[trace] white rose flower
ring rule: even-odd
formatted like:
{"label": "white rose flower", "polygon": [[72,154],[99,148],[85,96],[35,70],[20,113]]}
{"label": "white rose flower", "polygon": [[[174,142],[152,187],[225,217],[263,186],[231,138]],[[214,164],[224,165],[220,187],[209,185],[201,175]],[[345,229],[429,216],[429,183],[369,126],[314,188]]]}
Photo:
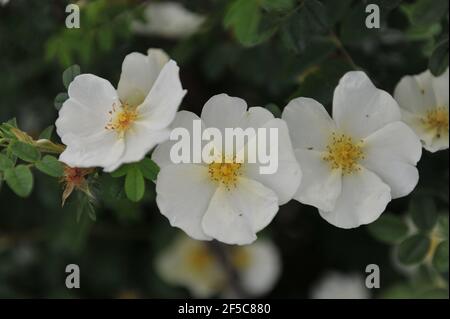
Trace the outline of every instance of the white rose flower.
{"label": "white rose flower", "polygon": [[[215,239],[230,244],[248,244],[256,240],[256,233],[266,227],[277,213],[279,206],[290,200],[300,184],[301,172],[292,148],[286,123],[282,119],[277,119],[267,110],[261,107],[252,107],[247,112],[247,105],[244,100],[224,94],[213,96],[205,105],[201,115],[202,128],[218,128],[224,137],[225,128],[278,128],[278,170],[273,174],[260,174],[261,162],[251,163],[247,161],[241,162],[235,161],[236,150],[228,150],[219,155],[217,160],[211,163],[189,164],[185,163],[173,164],[170,158],[170,149],[177,141],[168,141],[158,146],[153,153],[152,158],[161,168],[156,182],[157,204],[162,214],[168,218],[172,226],[179,227],[193,238],[200,240],[210,240]],[[171,127],[184,127],[192,134],[194,120],[200,119],[192,112],[180,111]]]}
{"label": "white rose flower", "polygon": [[419,139],[409,127],[402,122],[399,107],[393,98],[384,91],[377,89],[363,72],[349,72],[342,77],[334,92],[333,107],[333,120],[329,116],[324,107],[313,99],[299,98],[292,100],[283,111],[282,117],[287,122],[298,161],[302,164],[303,180],[294,198],[303,203],[317,207],[322,217],[331,224],[343,228],[352,228],[375,221],[381,214],[391,199],[405,196],[413,190],[418,181],[418,172],[415,166],[421,156],[421,147]]}
{"label": "white rose flower", "polygon": [[188,10],[178,2],[164,2],[162,3],[150,3],[146,8],[144,12],[145,23],[139,22],[134,22],[132,27],[135,32],[139,34],[155,35],[174,39],[188,37],[196,32],[205,20],[204,16],[195,13]]}
{"label": "white rose flower", "polygon": [[162,50],[150,49],[147,56],[139,53],[132,53],[126,56],[123,62],[121,75],[117,90],[106,80],[91,74],[84,74],[77,76],[69,86],[68,91],[69,99],[65,101],[59,113],[59,117],[56,122],[57,132],[63,142],[67,147],[61,155],[60,160],[69,166],[82,168],[91,167],[102,167],[107,172],[115,171],[121,164],[140,161],[157,144],[168,139],[170,132],[168,127],[173,120],[179,105],[186,92],[182,88],[179,77],[179,69],[174,60],[170,60]]}
{"label": "white rose flower", "polygon": [[[224,267],[210,247],[204,242],[191,239],[186,236],[179,236],[156,260],[156,269],[161,278],[169,283],[186,287],[194,297],[203,298],[219,295],[225,296],[230,295],[229,279]],[[263,295],[272,289],[279,277],[281,270],[281,260],[277,249],[270,241],[262,239],[248,246],[234,246],[226,247],[227,257],[231,265],[237,272],[239,281],[245,293],[252,297]]]}
{"label": "white rose flower", "polygon": [[313,299],[370,299],[370,294],[369,289],[365,286],[364,279],[362,276],[355,274],[346,275],[333,272],[327,274],[312,288],[311,297]]}
{"label": "white rose flower", "polygon": [[440,77],[434,77],[429,70],[417,75],[403,77],[396,87],[394,92],[394,96],[401,108],[403,119],[415,132],[421,140],[425,149],[431,152],[435,152],[441,150],[449,148],[449,68]]}

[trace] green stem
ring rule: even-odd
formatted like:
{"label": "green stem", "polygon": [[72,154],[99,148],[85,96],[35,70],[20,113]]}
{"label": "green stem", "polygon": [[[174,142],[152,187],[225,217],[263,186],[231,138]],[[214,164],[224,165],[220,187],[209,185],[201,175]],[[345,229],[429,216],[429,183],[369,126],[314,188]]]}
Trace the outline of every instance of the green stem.
{"label": "green stem", "polygon": [[361,70],[361,68],[355,63],[353,59],[349,53],[345,48],[342,42],[341,41],[333,31],[330,32],[330,37],[331,41],[335,44],[336,47],[347,61],[352,68],[356,70]]}

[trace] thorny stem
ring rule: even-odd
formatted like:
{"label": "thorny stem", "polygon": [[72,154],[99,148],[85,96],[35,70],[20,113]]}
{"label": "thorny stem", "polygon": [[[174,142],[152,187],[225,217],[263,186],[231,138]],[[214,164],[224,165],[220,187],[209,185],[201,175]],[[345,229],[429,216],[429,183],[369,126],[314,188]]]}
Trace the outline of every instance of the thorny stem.
{"label": "thorny stem", "polygon": [[361,68],[356,64],[351,56],[345,48],[343,44],[339,38],[337,36],[334,31],[331,31],[330,34],[330,38],[337,48],[347,61],[352,68],[356,70],[360,70]]}
{"label": "thorny stem", "polygon": [[240,280],[239,275],[236,269],[232,264],[226,250],[226,246],[221,243],[217,241],[208,242],[209,248],[218,259],[220,263],[227,275],[228,281],[233,292],[236,298],[247,298],[248,295],[243,288]]}

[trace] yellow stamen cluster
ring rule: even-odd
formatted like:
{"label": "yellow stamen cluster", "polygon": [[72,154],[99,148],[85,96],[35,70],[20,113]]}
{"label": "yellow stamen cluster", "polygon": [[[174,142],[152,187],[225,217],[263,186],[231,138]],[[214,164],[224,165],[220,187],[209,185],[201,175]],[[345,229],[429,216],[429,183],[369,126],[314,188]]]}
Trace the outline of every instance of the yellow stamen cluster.
{"label": "yellow stamen cluster", "polygon": [[203,271],[214,263],[214,257],[209,250],[207,246],[202,244],[203,245],[199,245],[192,249],[187,257],[187,262],[190,268],[197,271]]}
{"label": "yellow stamen cluster", "polygon": [[113,110],[109,112],[111,116],[111,119],[105,127],[105,129],[109,130],[113,130],[117,132],[121,138],[132,125],[136,120],[138,116],[136,109],[126,104],[122,104],[118,110],[114,104],[113,106]]}
{"label": "yellow stamen cluster", "polygon": [[236,187],[238,179],[241,174],[241,169],[242,163],[219,161],[221,162],[214,162],[209,165],[208,169],[211,179],[216,182],[220,183],[225,186],[226,189],[229,190],[234,187]]}
{"label": "yellow stamen cluster", "polygon": [[422,122],[426,130],[430,130],[435,131],[435,137],[439,138],[445,133],[449,133],[449,111],[442,107],[438,107],[438,108],[428,111],[426,115],[422,120]]}
{"label": "yellow stamen cluster", "polygon": [[362,141],[356,142],[350,137],[344,134],[340,134],[332,133],[329,144],[326,146],[327,152],[322,159],[330,164],[331,169],[341,169],[343,174],[350,174],[360,170],[359,163],[360,160],[364,159],[364,156],[362,146]]}
{"label": "yellow stamen cluster", "polygon": [[251,257],[247,249],[243,247],[235,247],[231,252],[231,263],[238,269],[244,269],[248,267],[251,261]]}

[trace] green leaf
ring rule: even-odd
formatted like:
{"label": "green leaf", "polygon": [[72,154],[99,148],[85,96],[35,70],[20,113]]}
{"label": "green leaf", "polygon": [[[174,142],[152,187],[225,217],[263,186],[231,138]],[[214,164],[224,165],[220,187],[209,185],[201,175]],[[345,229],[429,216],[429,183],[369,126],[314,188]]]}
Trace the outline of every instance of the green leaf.
{"label": "green leaf", "polygon": [[439,288],[433,288],[418,293],[415,297],[417,298],[415,299],[448,299],[449,297],[449,293],[447,289]]}
{"label": "green leaf", "polygon": [[129,199],[134,202],[137,202],[143,198],[145,191],[145,182],[144,177],[140,170],[137,167],[133,166],[127,173],[125,181],[125,191],[128,198]]}
{"label": "green leaf", "polygon": [[82,216],[86,213],[88,216],[92,221],[96,221],[96,214],[94,205],[91,199],[86,194],[82,194],[79,196],[82,196],[78,203],[76,211],[76,217],[77,223],[81,223],[79,222],[82,221]]}
{"label": "green leaf", "polygon": [[67,68],[63,73],[62,78],[64,86],[65,86],[67,90],[70,84],[76,76],[80,74],[81,72],[80,66],[75,64]]}
{"label": "green leaf", "polygon": [[422,26],[422,25],[413,26],[406,30],[405,34],[408,40],[415,41],[428,41],[441,32],[441,28],[440,24],[436,23],[434,24]]}
{"label": "green leaf", "polygon": [[434,76],[438,76],[442,74],[447,69],[449,62],[449,42],[448,38],[437,44],[437,45],[433,51],[429,61],[429,66],[428,66],[431,72]]}
{"label": "green leaf", "polygon": [[5,155],[1,153],[0,154],[0,171],[2,171],[13,168],[14,166],[14,162],[9,158]]}
{"label": "green leaf", "polygon": [[448,11],[448,0],[419,0],[412,3],[406,3],[401,6],[402,10],[407,16],[409,20],[412,25],[429,25],[434,23],[440,20]]}
{"label": "green leaf", "polygon": [[104,27],[106,28],[102,28],[98,35],[98,40],[99,48],[103,51],[107,52],[108,51],[112,48],[114,40],[114,35],[113,33],[114,31],[108,27]]}
{"label": "green leaf", "polygon": [[144,158],[143,160],[138,163],[137,164],[143,176],[147,179],[151,181],[155,181],[160,170],[159,166],[152,160],[149,158]]}
{"label": "green leaf", "polygon": [[11,144],[10,144],[9,148],[13,154],[24,161],[29,162],[35,162],[39,160],[41,155],[40,154],[40,153],[33,145],[29,144],[19,141],[15,141]]}
{"label": "green leaf", "polygon": [[399,283],[401,284],[396,284],[387,288],[382,291],[380,298],[383,299],[414,299],[415,297],[415,287],[414,287],[409,283]]}
{"label": "green leaf", "polygon": [[14,140],[17,139],[16,135],[10,131],[14,128],[17,128],[17,122],[15,118],[14,118],[0,125],[0,132],[3,137],[9,138]]}
{"label": "green leaf", "polygon": [[95,208],[93,204],[89,202],[88,207],[88,214],[89,218],[93,221],[96,221],[97,219]]}
{"label": "green leaf", "polygon": [[64,168],[62,163],[58,161],[55,157],[48,155],[46,155],[42,160],[37,162],[35,165],[37,169],[46,174],[53,177],[59,177],[63,176],[64,172]]}
{"label": "green leaf", "polygon": [[420,230],[427,231],[431,230],[436,224],[438,215],[437,213],[435,201],[432,197],[424,195],[417,195],[411,199],[409,210],[414,223]]}
{"label": "green leaf", "polygon": [[311,42],[328,31],[330,23],[326,9],[318,0],[307,0],[301,8],[301,9],[291,15],[282,26],[281,35],[283,41],[288,48],[293,49],[298,53],[306,52],[306,49]]}
{"label": "green leaf", "polygon": [[290,9],[293,8],[295,1],[293,0],[261,0],[261,6],[268,11],[285,11]]}
{"label": "green leaf", "polygon": [[17,119],[15,118],[13,118],[9,120],[5,123],[7,124],[11,126],[11,127],[18,128],[18,126]]}
{"label": "green leaf", "polygon": [[51,140],[52,134],[54,130],[54,126],[52,125],[49,126],[43,130],[39,136],[39,139],[44,139]]}
{"label": "green leaf", "polygon": [[404,264],[407,265],[417,264],[423,261],[427,254],[430,246],[430,239],[422,234],[417,234],[410,237],[405,240],[399,245],[398,252],[399,261]]}
{"label": "green leaf", "polygon": [[60,93],[55,97],[54,104],[55,108],[59,111],[61,108],[63,104],[69,97],[67,93],[63,92],[64,93]]}
{"label": "green leaf", "polygon": [[334,24],[342,20],[343,16],[348,12],[351,6],[352,2],[352,0],[343,0],[337,1],[333,0],[331,1],[327,1],[326,3],[327,15],[330,22],[330,24]]}
{"label": "green leaf", "polygon": [[437,230],[438,233],[442,238],[449,239],[449,219],[448,212],[443,213],[445,214],[440,215],[438,219]]}
{"label": "green leaf", "polygon": [[[124,187],[122,181],[119,180],[107,174],[103,174],[98,178],[99,190],[100,191],[99,196],[102,200],[104,202],[108,205],[114,206],[119,200],[125,199]],[[125,202],[130,203],[126,199]]]}
{"label": "green leaf", "polygon": [[120,167],[110,174],[111,176],[115,178],[125,176],[133,165],[131,164],[124,164],[120,166]]}
{"label": "green leaf", "polygon": [[317,70],[306,75],[303,82],[300,84],[299,88],[291,97],[290,99],[301,96],[314,96],[316,100],[325,105],[332,103],[334,88],[337,86],[342,75],[351,70],[351,67],[346,62],[336,59],[332,60],[329,60],[325,63],[321,63]]}
{"label": "green leaf", "polygon": [[21,197],[25,197],[29,196],[33,188],[33,176],[30,170],[27,166],[23,165],[19,165],[16,167],[5,171],[5,180],[8,185],[17,195]]}
{"label": "green leaf", "polygon": [[399,242],[407,236],[409,229],[405,222],[399,217],[395,215],[388,213],[384,213],[378,220],[368,226],[368,230],[372,235],[374,237],[380,241],[391,244]]}
{"label": "green leaf", "polygon": [[442,242],[437,246],[433,259],[433,264],[436,269],[437,270],[442,273],[448,273],[449,271],[449,242],[450,241],[446,240]]}
{"label": "green leaf", "polygon": [[365,21],[367,17],[367,13],[365,11],[366,4],[359,0],[345,16],[342,20],[340,24],[340,39],[344,44],[359,45],[365,41],[371,36],[379,30],[374,28],[369,30],[366,26]]}
{"label": "green leaf", "polygon": [[304,7],[301,11],[304,11],[309,22],[317,32],[326,32],[330,24],[329,21],[327,11],[324,5],[320,1],[314,0],[305,0]]}
{"label": "green leaf", "polygon": [[238,41],[245,46],[252,46],[262,42],[271,36],[275,32],[275,28],[269,28],[263,31],[260,30],[262,15],[258,0],[235,0],[229,7],[224,18],[224,27],[232,29]]}

